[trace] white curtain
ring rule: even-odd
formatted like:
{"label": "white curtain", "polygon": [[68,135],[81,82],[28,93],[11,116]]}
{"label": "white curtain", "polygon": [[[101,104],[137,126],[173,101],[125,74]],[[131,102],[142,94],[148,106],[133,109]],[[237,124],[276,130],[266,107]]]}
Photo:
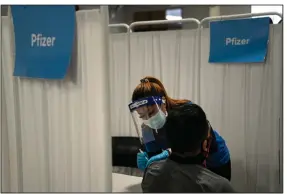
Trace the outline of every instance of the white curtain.
{"label": "white curtain", "polygon": [[[0,83],[0,109],[2,113],[2,78],[1,76]],[[3,173],[2,166],[2,160],[0,160],[0,169],[1,167],[0,172],[1,176],[0,177],[0,182],[2,185],[2,171]],[[2,133],[0,133],[0,149],[2,152]],[[2,17],[0,17],[0,31],[2,34]],[[0,115],[0,126],[2,126],[2,118]],[[3,45],[2,44],[2,36],[0,36],[0,45]],[[0,75],[2,75],[2,66],[0,69]],[[1,46],[0,51],[1,54],[2,52],[2,46]],[[1,8],[0,10],[0,16],[1,14]]]}
{"label": "white curtain", "polygon": [[[197,30],[192,31],[177,31],[155,32],[134,33],[130,35],[130,43],[129,43],[127,34],[115,34],[111,35],[111,43],[110,50],[111,54],[110,69],[111,101],[111,114],[112,136],[137,136],[128,108],[128,103],[130,102],[132,93],[135,87],[140,83],[140,79],[147,75],[156,77],[160,79],[166,87],[167,92],[171,97],[194,100],[198,92],[198,62],[198,51]],[[130,57],[127,50],[130,49]]]}
{"label": "white curtain", "polygon": [[207,113],[208,118],[211,122],[213,127],[219,131],[225,139],[230,150],[232,161],[232,183],[238,191],[244,192],[279,192],[278,188],[279,180],[279,133],[282,128],[279,124],[282,120],[282,72],[283,68],[282,53],[282,25],[271,26],[270,33],[270,37],[267,60],[264,64],[208,64],[209,48],[209,29],[204,29],[202,33],[201,52],[201,62],[200,99],[201,105]]}
{"label": "white curtain", "polygon": [[3,42],[2,59],[3,92],[2,131],[2,143],[3,147],[2,158],[3,179],[2,190],[6,192],[109,192],[111,183],[111,152],[107,153],[106,142],[110,143],[110,138],[106,136],[108,128],[105,122],[107,117],[105,103],[107,97],[104,89],[108,87],[105,81],[105,59],[103,53],[104,35],[102,31],[101,15],[99,9],[90,11],[81,11],[76,13],[77,25],[77,38],[74,57],[69,74],[65,80],[59,81],[53,81],[30,79],[22,79],[13,76],[14,55],[13,36],[10,19],[2,16],[2,38]]}
{"label": "white curtain", "polygon": [[[282,25],[271,25],[267,62],[263,64],[208,64],[209,48],[209,29],[203,29],[201,36],[201,57],[200,76],[198,76],[198,48],[196,30],[155,32],[133,33],[130,38],[130,57],[128,53],[129,44],[127,34],[111,34],[111,46],[110,77],[112,100],[111,98],[112,109],[111,113],[112,131],[112,136],[137,136],[134,127],[130,120],[127,106],[131,98],[131,94],[142,77],[149,75],[159,78],[165,86],[169,95],[174,98],[185,98],[197,102],[196,97],[200,91],[200,104],[204,109],[213,127],[224,137],[231,152],[232,166],[232,183],[237,191],[246,192],[279,192],[280,172],[279,161],[280,153],[280,131],[282,131],[282,70],[283,66],[282,55]],[[201,83],[198,89],[198,79]]]}
{"label": "white curtain", "polygon": [[110,88],[110,96],[111,94],[110,103],[110,109],[111,107],[110,114],[111,114],[110,119],[110,124],[111,128],[112,136],[129,136],[137,134],[131,130],[130,117],[128,107],[130,96],[130,89],[129,85],[130,81],[129,75],[130,71],[129,67],[128,42],[128,38],[127,34],[115,34],[110,37],[110,66],[109,70]]}
{"label": "white curtain", "polygon": [[[7,17],[2,17],[2,74],[3,78],[2,115],[2,181],[3,191],[18,192],[103,192],[110,175],[111,162],[103,159],[108,157],[104,149],[107,126],[104,121],[109,116],[112,136],[137,136],[127,106],[130,101],[132,92],[142,77],[149,75],[157,77],[162,81],[171,97],[189,99],[197,103],[197,97],[200,93],[200,102],[213,126],[224,137],[231,152],[232,164],[232,183],[237,191],[246,192],[280,192],[279,184],[282,180],[282,168],[279,163],[281,155],[282,133],[282,25],[271,26],[267,61],[263,64],[208,64],[209,38],[209,29],[203,29],[201,36],[201,56],[200,77],[199,74],[197,30],[135,33],[131,34],[129,39],[127,34],[111,34],[110,53],[109,82],[105,82],[102,49],[103,37],[101,33],[100,14],[98,10],[77,12],[77,51],[68,77],[63,81],[48,81],[16,78],[12,76],[14,60],[11,24]],[[108,108],[103,105],[107,98],[110,102],[110,115],[105,114]],[[110,98],[104,95],[106,87],[110,88]]]}

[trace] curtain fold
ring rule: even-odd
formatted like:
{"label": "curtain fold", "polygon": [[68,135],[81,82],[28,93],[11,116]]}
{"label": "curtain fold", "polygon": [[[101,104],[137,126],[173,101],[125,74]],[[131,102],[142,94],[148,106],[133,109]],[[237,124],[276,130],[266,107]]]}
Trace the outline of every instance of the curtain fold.
{"label": "curtain fold", "polygon": [[214,128],[218,130],[225,139],[230,150],[232,162],[232,183],[238,191],[245,192],[279,192],[279,171],[278,161],[279,145],[279,134],[280,130],[279,121],[282,117],[280,110],[282,103],[281,97],[282,85],[282,41],[282,25],[271,26],[270,33],[270,37],[267,60],[264,64],[209,64],[208,62],[209,38],[209,29],[204,29],[202,33],[201,46],[201,74],[200,87],[201,105],[205,111]]}
{"label": "curtain fold", "polygon": [[106,109],[104,102],[107,97],[105,93],[105,87],[109,87],[105,82],[104,68],[105,60],[102,47],[104,35],[101,29],[101,15],[99,10],[77,12],[77,38],[71,67],[67,76],[64,80],[41,80],[13,77],[14,56],[13,51],[13,34],[10,26],[11,22],[8,17],[2,17],[3,25],[2,37],[3,41],[2,59],[3,81],[3,91],[4,95],[2,120],[4,121],[2,125],[4,146],[2,167],[6,170],[3,175],[5,182],[3,188],[3,192],[105,192],[106,178],[110,177],[111,161],[106,161],[106,154],[103,148],[107,140],[105,136],[107,127],[104,121],[108,115],[104,114]]}
{"label": "curtain fold", "polygon": [[110,121],[112,136],[129,136],[135,133],[131,129],[130,116],[128,106],[129,101],[131,93],[130,92],[130,78],[129,73],[130,75],[129,50],[129,40],[128,34],[118,34],[110,35],[110,65],[109,72],[110,78],[109,76],[110,82],[110,113],[111,113],[110,117]]}
{"label": "curtain fold", "polygon": [[[198,92],[197,85],[197,78],[198,66],[196,62],[198,59],[197,42],[197,30],[193,31],[177,31],[155,32],[133,33],[130,36],[130,43],[128,40],[128,34],[111,34],[111,45],[110,48],[111,58],[110,65],[111,101],[112,108],[111,112],[112,136],[138,136],[131,119],[128,108],[128,104],[131,100],[132,93],[135,87],[140,83],[140,79],[147,75],[159,78],[164,84],[168,93],[171,97],[194,100]],[[127,53],[130,48],[130,55]]]}
{"label": "curtain fold", "polygon": [[[197,30],[153,32],[133,33],[130,36],[130,57],[127,50],[128,45],[127,34],[111,34],[111,56],[110,69],[113,98],[110,103],[115,107],[111,115],[113,126],[113,136],[137,136],[127,108],[133,91],[141,78],[148,75],[154,76],[160,79],[166,88],[169,95],[174,98],[184,98],[194,101],[200,91],[200,104],[204,109],[213,127],[224,137],[231,152],[232,166],[232,183],[238,192],[280,192],[283,185],[279,186],[279,179],[281,167],[279,161],[280,153],[282,161],[282,142],[280,138],[282,133],[282,70],[283,66],[282,55],[282,25],[272,25],[270,29],[270,37],[267,60],[264,64],[208,64],[209,48],[209,29],[201,29],[201,58],[200,71],[198,71],[198,57]],[[126,75],[119,78],[114,78],[119,75]]]}
{"label": "curtain fold", "polygon": [[[110,34],[109,86],[104,81],[104,61],[101,47],[103,35],[100,30],[100,14],[98,10],[77,12],[77,39],[72,62],[67,78],[61,81],[35,80],[13,77],[14,51],[11,23],[8,17],[2,17],[2,81],[2,115],[1,119],[2,131],[1,141],[2,145],[2,188],[4,192],[97,192],[102,191],[107,170],[107,162],[101,159],[105,154],[102,147],[105,140],[103,130],[109,130],[103,120],[109,119],[113,136],[137,136],[128,108],[133,90],[143,77],[148,75],[157,77],[163,82],[169,95],[173,98],[182,98],[194,101],[200,91],[200,104],[205,111],[213,127],[224,137],[231,152],[232,166],[232,183],[236,190],[242,192],[282,192],[282,144],[282,79],[283,66],[282,55],[282,25],[271,25],[267,61],[263,64],[208,64],[209,36],[209,29],[203,29],[201,35],[201,63],[199,75],[197,30],[154,32],[132,33],[129,40],[128,34]],[[106,98],[110,99],[110,115],[105,114],[106,110],[103,103]],[[104,95],[105,87],[110,87],[110,98]]]}

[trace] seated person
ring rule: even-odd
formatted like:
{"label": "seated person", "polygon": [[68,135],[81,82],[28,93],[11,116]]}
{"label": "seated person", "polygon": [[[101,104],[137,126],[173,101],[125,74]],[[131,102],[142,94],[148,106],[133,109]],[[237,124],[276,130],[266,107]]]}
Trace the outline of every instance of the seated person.
{"label": "seated person", "polygon": [[235,192],[227,179],[218,175],[207,169],[202,165],[206,155],[205,153],[208,149],[207,147],[209,143],[208,133],[210,129],[210,125],[209,125],[204,112],[197,104],[187,104],[185,105],[174,109],[169,112],[165,125],[166,131],[166,137],[172,150],[171,154],[167,160],[155,161],[148,166],[145,171],[142,183],[142,188],[143,192],[158,192],[162,193],[167,192],[176,192],[181,193],[185,192],[189,193],[194,192]]}

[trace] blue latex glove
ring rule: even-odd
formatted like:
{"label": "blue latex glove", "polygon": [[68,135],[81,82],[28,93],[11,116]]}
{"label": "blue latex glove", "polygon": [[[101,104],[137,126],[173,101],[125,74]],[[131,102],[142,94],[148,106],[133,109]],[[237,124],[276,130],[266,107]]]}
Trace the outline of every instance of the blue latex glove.
{"label": "blue latex glove", "polygon": [[146,152],[139,152],[137,155],[137,164],[138,168],[144,171],[147,165],[148,160],[148,156]]}
{"label": "blue latex glove", "polygon": [[169,152],[166,150],[161,153],[155,156],[151,157],[148,161],[146,165],[147,168],[152,162],[157,161],[163,160],[169,157]]}

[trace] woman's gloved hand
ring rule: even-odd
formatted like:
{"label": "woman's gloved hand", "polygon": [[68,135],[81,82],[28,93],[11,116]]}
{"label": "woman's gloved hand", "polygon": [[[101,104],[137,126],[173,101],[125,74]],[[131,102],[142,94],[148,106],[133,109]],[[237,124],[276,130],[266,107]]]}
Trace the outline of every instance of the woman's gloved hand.
{"label": "woman's gloved hand", "polygon": [[152,157],[147,161],[146,166],[147,168],[152,162],[157,161],[163,160],[169,157],[169,151],[166,150],[161,153],[157,155]]}
{"label": "woman's gloved hand", "polygon": [[144,171],[147,165],[148,160],[148,156],[146,152],[139,152],[137,155],[137,165],[140,170]]}

